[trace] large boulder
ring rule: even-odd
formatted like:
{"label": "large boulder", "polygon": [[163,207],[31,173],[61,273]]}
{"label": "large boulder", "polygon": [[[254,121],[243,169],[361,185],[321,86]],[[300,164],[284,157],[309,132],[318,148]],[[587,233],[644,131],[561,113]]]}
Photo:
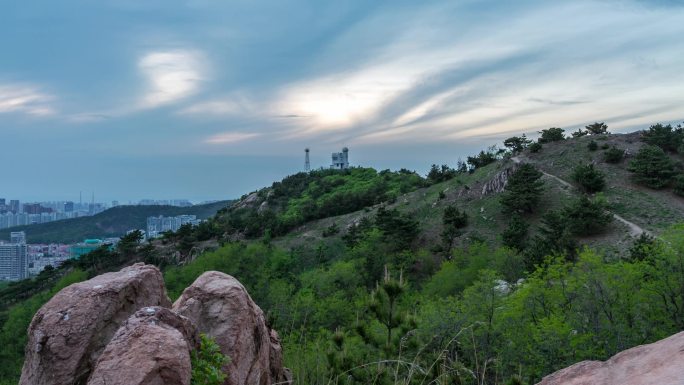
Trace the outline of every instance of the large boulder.
{"label": "large boulder", "polygon": [[25,360],[19,385],[80,385],[85,383],[102,351],[123,322],[140,308],[150,306],[170,306],[160,271],[156,267],[140,263],[125,268],[118,272],[104,274],[87,281],[70,285],[59,292],[36,313],[29,327]]}
{"label": "large boulder", "polygon": [[277,333],[273,332],[266,324],[263,312],[254,302],[240,282],[227,274],[211,271],[203,274],[189,287],[185,289],[181,296],[173,305],[174,311],[194,321],[200,331],[214,338],[221,350],[231,360],[222,368],[227,375],[225,385],[267,385],[287,381],[288,377],[282,365],[282,351]]}
{"label": "large boulder", "polygon": [[190,320],[175,313],[171,310],[159,307],[147,307],[138,311],[121,326],[101,355],[87,385],[191,385],[191,352],[199,347],[199,335],[195,326]]}
{"label": "large boulder", "polygon": [[583,361],[543,378],[539,385],[592,385],[596,384],[607,385],[644,385],[648,384],[669,385],[679,385],[684,384],[684,331],[652,344],[638,346],[621,352],[604,362],[598,361]]}

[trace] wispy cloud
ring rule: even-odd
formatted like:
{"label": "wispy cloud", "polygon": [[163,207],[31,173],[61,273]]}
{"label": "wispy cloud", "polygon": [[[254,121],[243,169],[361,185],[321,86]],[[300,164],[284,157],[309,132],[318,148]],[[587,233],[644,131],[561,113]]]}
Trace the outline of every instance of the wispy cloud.
{"label": "wispy cloud", "polygon": [[57,112],[51,103],[55,100],[53,96],[44,92],[38,87],[33,85],[13,84],[0,84],[0,113],[19,113],[38,117],[52,115]]}
{"label": "wispy cloud", "polygon": [[214,145],[223,144],[228,144],[233,143],[240,142],[260,136],[261,135],[257,133],[235,132],[227,132],[214,135],[206,139],[205,143]]}
{"label": "wispy cloud", "polygon": [[143,108],[152,108],[172,103],[185,98],[197,92],[201,83],[205,78],[206,69],[201,54],[195,51],[183,50],[174,50],[170,51],[158,51],[150,52],[141,57],[138,63],[138,68],[148,81],[148,87],[139,105]]}

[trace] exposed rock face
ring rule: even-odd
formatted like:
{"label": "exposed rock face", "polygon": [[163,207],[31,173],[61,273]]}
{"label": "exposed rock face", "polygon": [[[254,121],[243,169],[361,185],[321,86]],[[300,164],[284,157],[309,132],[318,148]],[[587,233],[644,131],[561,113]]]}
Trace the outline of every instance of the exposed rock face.
{"label": "exposed rock face", "polygon": [[648,384],[669,385],[679,385],[684,384],[684,332],[682,332],[652,344],[638,346],[621,352],[604,362],[596,361],[584,361],[554,373],[544,378],[538,385],[593,385],[597,384],[606,385],[644,385]]}
{"label": "exposed rock face", "polygon": [[482,197],[493,193],[498,193],[503,192],[508,182],[509,178],[517,168],[517,164],[513,166],[505,169],[498,173],[490,180],[483,185],[481,191]]}
{"label": "exposed rock face", "polygon": [[89,380],[87,385],[189,385],[191,380],[191,352],[199,346],[199,335],[195,326],[188,318],[179,315],[168,309],[157,307],[147,307],[138,311],[121,326],[103,352]]}
{"label": "exposed rock face", "polygon": [[172,307],[176,312],[193,320],[200,331],[214,338],[224,354],[230,357],[230,361],[223,369],[228,375],[225,385],[268,385],[289,380],[282,366],[282,352],[278,335],[266,325],[263,312],[253,301],[242,284],[234,278],[223,273],[213,271],[204,273],[189,287],[183,293]]}
{"label": "exposed rock face", "polygon": [[95,363],[107,344],[123,322],[139,309],[148,306],[169,306],[170,302],[167,296],[160,271],[152,265],[135,264],[118,272],[101,275],[87,281],[71,285],[61,291],[37,312],[29,326],[26,353],[20,384],[25,385],[84,384]]}

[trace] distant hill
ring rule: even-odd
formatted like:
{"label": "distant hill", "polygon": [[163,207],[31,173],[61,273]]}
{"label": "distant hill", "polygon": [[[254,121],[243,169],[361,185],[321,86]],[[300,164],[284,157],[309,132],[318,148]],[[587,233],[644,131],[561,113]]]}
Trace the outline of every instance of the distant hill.
{"label": "distant hill", "polygon": [[220,209],[230,205],[231,201],[220,201],[213,203],[186,207],[164,206],[121,206],[112,208],[93,216],[83,217],[27,226],[19,226],[0,230],[0,240],[8,240],[10,232],[17,231],[26,231],[28,243],[71,243],[81,241],[87,238],[117,237],[132,229],[144,229],[146,225],[146,219],[151,216],[173,216],[186,214],[195,215],[202,220],[211,217]]}

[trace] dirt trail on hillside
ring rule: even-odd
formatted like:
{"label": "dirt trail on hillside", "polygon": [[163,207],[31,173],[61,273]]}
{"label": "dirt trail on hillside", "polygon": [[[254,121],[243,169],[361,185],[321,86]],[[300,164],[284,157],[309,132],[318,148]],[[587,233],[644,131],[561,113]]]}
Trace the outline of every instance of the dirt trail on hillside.
{"label": "dirt trail on hillside", "polygon": [[[617,214],[610,212],[616,220],[626,225],[629,230],[630,236],[637,237],[643,234],[651,235],[651,233],[634,223],[625,219]],[[557,176],[548,173],[540,169],[539,170],[542,174],[553,179],[557,181],[562,185],[571,189],[576,189],[573,185]],[[521,158],[519,156],[515,156],[510,158],[514,163],[518,164],[522,162]]]}

